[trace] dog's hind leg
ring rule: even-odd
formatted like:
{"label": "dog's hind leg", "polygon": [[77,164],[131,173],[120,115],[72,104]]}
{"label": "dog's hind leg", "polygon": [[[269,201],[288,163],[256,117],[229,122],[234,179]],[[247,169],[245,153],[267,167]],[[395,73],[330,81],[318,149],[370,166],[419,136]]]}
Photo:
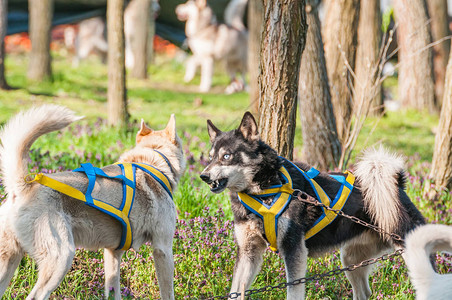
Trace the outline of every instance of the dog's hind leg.
{"label": "dog's hind leg", "polygon": [[[341,249],[341,258],[343,266],[348,266],[352,264],[357,264],[365,260],[376,257],[385,250],[391,248],[388,244],[383,242],[375,232],[366,231],[359,236],[347,242]],[[346,272],[346,275],[352,285],[353,291],[353,300],[361,300],[368,299],[372,293],[369,285],[368,278],[372,270],[372,265],[356,268],[355,270]]]}
{"label": "dog's hind leg", "polygon": [[[236,237],[238,249],[237,250],[237,255],[231,288],[231,293],[240,293],[243,289],[247,289],[249,288],[260,269],[263,261],[263,254],[267,246],[266,241],[263,239],[260,228],[263,226],[254,221],[236,223],[234,232]],[[244,297],[239,297],[236,299],[244,299]]]}
{"label": "dog's hind leg", "polygon": [[1,226],[0,233],[0,299],[7,288],[14,273],[22,258],[24,253],[16,237],[12,231],[8,228],[6,222]]}
{"label": "dog's hind leg", "polygon": [[105,279],[105,295],[108,300],[110,295],[113,290],[115,300],[121,299],[120,284],[120,268],[121,258],[124,252],[123,250],[108,249],[104,249],[104,257]]}
{"label": "dog's hind leg", "polygon": [[34,220],[35,227],[30,232],[28,237],[34,250],[29,252],[30,256],[37,262],[38,268],[38,279],[31,292],[26,299],[35,300],[48,299],[52,291],[56,289],[70,268],[75,254],[75,247],[73,239],[72,232],[68,223],[64,216],[58,213],[49,212]]}

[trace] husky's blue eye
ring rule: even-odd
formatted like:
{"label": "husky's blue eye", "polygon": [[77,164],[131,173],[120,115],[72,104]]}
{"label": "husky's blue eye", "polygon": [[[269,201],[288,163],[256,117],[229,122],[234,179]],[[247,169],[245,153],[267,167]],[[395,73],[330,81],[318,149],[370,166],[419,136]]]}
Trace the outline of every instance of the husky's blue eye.
{"label": "husky's blue eye", "polygon": [[230,154],[224,154],[223,158],[226,160],[229,160],[231,156]]}

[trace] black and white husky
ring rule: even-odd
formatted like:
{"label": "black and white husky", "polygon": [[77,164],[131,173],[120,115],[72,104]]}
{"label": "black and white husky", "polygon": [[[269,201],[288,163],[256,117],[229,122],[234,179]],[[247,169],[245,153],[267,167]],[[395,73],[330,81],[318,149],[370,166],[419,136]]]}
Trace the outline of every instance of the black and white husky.
{"label": "black and white husky", "polygon": [[[254,195],[261,193],[270,186],[281,185],[284,179],[279,170],[283,166],[291,176],[293,188],[305,192],[306,197],[316,197],[316,193],[298,168],[306,172],[311,168],[303,163],[293,164],[280,156],[269,146],[260,139],[255,120],[251,113],[246,112],[238,129],[223,133],[208,120],[208,131],[212,147],[209,154],[210,162],[201,175],[201,179],[209,184],[212,192],[219,193],[228,188],[231,193],[231,202],[235,223],[235,236],[238,247],[231,292],[238,292],[250,286],[261,267],[263,254],[268,245],[262,219],[252,212],[241,203],[237,193],[244,193]],[[400,248],[404,246],[402,242],[394,240],[342,217],[338,217],[314,236],[305,241],[305,235],[323,213],[322,208],[312,206],[294,197],[279,216],[277,223],[277,246],[285,262],[287,282],[304,277],[306,272],[307,256],[317,256],[329,250],[340,247],[343,265],[355,264],[367,259],[375,257],[393,247]],[[388,232],[397,234],[403,238],[412,229],[426,221],[405,193],[405,178],[402,159],[381,149],[366,151],[358,163],[355,170],[356,180],[342,211],[379,227]],[[372,294],[367,280],[372,268],[368,266],[345,273],[353,286],[354,299],[367,299]],[[330,197],[334,197],[342,185],[327,173],[320,173],[314,179]],[[304,285],[288,286],[287,299],[303,299],[305,291]],[[267,201],[273,201],[270,196]]]}

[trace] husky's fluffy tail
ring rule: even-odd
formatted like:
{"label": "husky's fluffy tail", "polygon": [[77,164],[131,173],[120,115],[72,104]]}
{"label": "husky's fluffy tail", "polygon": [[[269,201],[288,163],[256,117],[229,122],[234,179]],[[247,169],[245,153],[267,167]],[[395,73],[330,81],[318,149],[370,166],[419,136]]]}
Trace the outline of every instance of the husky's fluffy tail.
{"label": "husky's fluffy tail", "polygon": [[64,107],[56,105],[44,105],[39,107],[35,107],[23,112],[21,112],[9,120],[0,131],[0,141],[1,139],[0,154],[1,171],[3,178],[3,183],[9,196],[18,195],[29,186],[25,183],[24,178],[28,172],[28,161],[30,147],[37,138],[44,134],[61,129],[67,126],[71,123],[82,118],[75,115],[74,112]]}
{"label": "husky's fluffy tail", "polygon": [[438,224],[428,224],[417,228],[410,233],[406,239],[406,250],[404,256],[409,272],[411,280],[416,290],[417,300],[426,299],[452,299],[452,274],[447,274],[441,275],[436,273],[433,268],[430,259],[430,254],[439,251],[452,251],[452,227]]}
{"label": "husky's fluffy tail", "polygon": [[243,22],[243,19],[245,12],[246,7],[248,0],[231,0],[225,10],[224,17],[225,23],[233,27],[238,30],[245,30],[245,26]]}
{"label": "husky's fluffy tail", "polygon": [[[361,191],[363,195],[365,208],[369,214],[374,224],[389,233],[395,233],[404,215],[402,205],[399,199],[399,188],[404,188],[405,184],[404,163],[402,158],[390,153],[382,147],[377,149],[366,150],[358,163],[355,172],[354,172],[361,186]],[[383,238],[388,239],[389,235],[382,235]]]}

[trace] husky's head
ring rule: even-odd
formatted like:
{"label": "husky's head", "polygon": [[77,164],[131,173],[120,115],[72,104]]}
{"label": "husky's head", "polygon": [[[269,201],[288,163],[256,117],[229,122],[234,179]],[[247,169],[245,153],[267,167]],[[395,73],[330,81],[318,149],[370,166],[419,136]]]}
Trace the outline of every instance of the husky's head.
{"label": "husky's head", "polygon": [[228,188],[233,192],[241,192],[256,193],[266,186],[277,176],[280,165],[276,151],[271,148],[260,140],[256,122],[251,113],[247,112],[244,115],[240,125],[237,129],[227,132],[223,132],[214,126],[210,120],[206,121],[212,147],[209,154],[209,164],[200,175],[201,179],[207,183],[210,187],[212,192],[219,193]]}
{"label": "husky's head", "polygon": [[212,24],[216,23],[216,19],[211,8],[207,4],[206,0],[190,0],[185,3],[181,4],[176,7],[176,12],[177,18],[181,21],[186,21],[186,32],[187,36],[194,34],[200,30]]}

